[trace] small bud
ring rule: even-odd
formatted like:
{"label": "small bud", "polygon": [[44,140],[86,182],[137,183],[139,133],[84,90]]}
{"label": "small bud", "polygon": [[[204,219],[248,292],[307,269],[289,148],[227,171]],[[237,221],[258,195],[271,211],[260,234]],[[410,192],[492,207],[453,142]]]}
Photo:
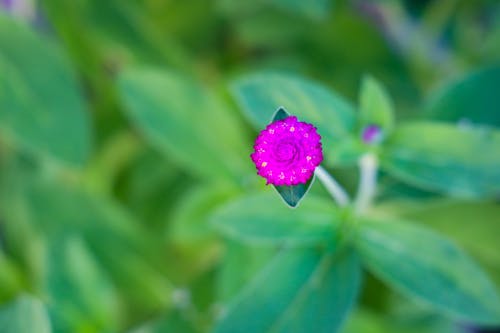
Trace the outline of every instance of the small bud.
{"label": "small bud", "polygon": [[383,134],[382,130],[379,126],[371,124],[372,125],[367,125],[363,130],[362,135],[362,139],[364,143],[371,144],[375,144],[379,143],[382,139],[383,138]]}

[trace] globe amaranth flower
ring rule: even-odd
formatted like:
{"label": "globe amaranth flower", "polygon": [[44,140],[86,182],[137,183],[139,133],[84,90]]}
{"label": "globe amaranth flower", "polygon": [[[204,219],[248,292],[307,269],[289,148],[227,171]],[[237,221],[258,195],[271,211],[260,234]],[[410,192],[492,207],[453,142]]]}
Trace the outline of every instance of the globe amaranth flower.
{"label": "globe amaranth flower", "polygon": [[295,116],[290,116],[284,119],[275,121],[267,126],[263,131],[261,131],[254,144],[254,152],[250,155],[256,166],[258,174],[267,179],[267,184],[271,184],[279,186],[289,186],[301,184],[305,184],[312,176],[316,167],[322,162],[323,158],[321,136],[317,133],[317,129],[312,125],[307,123],[298,121]]}

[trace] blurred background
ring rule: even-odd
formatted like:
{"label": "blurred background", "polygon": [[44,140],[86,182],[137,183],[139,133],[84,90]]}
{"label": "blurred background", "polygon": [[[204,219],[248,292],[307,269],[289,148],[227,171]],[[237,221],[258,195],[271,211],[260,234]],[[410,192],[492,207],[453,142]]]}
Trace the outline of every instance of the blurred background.
{"label": "blurred background", "polygon": [[[417,118],[500,127],[500,0],[391,0],[381,1],[353,0],[0,0],[0,312],[0,332],[11,332],[67,332],[208,332],[220,309],[273,254],[268,248],[247,248],[218,236],[207,224],[213,210],[248,191],[269,191],[255,174],[249,156],[256,133],[230,94],[230,83],[241,75],[263,69],[293,72],[330,87],[356,104],[361,77],[369,73],[385,84],[395,103],[398,121]],[[408,186],[382,173],[378,197],[384,209],[399,211],[452,237],[478,259],[500,288],[500,205],[491,201],[443,199],[439,194]],[[367,277],[360,302],[344,329],[345,333],[370,332],[480,332],[480,328],[448,320],[393,293],[374,277]],[[333,169],[338,180],[352,193],[357,183],[356,168]],[[155,103],[136,92],[138,87],[162,97]],[[154,108],[174,110],[168,113],[147,113]],[[316,185],[311,190],[323,196],[322,188]],[[135,68],[147,68],[139,75],[132,75]],[[406,202],[395,206],[394,200]]]}

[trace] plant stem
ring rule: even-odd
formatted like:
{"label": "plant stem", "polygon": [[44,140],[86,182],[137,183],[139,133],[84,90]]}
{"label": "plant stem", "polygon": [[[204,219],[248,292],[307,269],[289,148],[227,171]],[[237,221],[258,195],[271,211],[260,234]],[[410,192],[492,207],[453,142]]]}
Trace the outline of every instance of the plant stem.
{"label": "plant stem", "polygon": [[315,174],[322,183],[326,189],[336,202],[340,206],[345,206],[349,204],[350,200],[347,194],[340,184],[335,180],[323,167],[319,166],[315,170]]}
{"label": "plant stem", "polygon": [[369,153],[361,157],[359,161],[360,173],[360,180],[357,194],[355,202],[355,208],[357,213],[361,213],[367,210],[371,205],[373,198],[375,194],[377,178],[378,162],[377,157],[373,154]]}

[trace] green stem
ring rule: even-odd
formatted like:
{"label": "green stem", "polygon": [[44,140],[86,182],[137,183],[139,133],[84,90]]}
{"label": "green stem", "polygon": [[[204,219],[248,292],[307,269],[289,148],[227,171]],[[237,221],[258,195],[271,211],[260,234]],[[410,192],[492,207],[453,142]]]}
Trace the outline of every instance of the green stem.
{"label": "green stem", "polygon": [[374,154],[370,153],[361,157],[359,161],[360,173],[360,180],[357,194],[355,202],[355,209],[358,214],[364,212],[369,209],[372,203],[375,194],[377,181],[378,161],[377,157]]}
{"label": "green stem", "polygon": [[322,167],[318,166],[315,170],[315,174],[320,181],[321,181],[325,188],[336,202],[340,206],[345,206],[349,204],[350,200],[347,194],[340,184]]}

